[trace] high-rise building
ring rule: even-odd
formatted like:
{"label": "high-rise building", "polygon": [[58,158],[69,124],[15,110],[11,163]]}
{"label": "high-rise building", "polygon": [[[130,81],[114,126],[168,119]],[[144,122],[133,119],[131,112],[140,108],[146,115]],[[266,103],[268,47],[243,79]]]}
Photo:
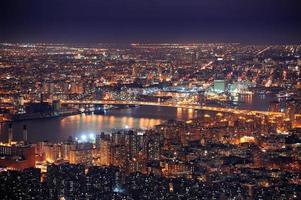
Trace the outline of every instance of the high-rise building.
{"label": "high-rise building", "polygon": [[224,93],[226,90],[227,84],[226,86],[226,81],[224,80],[214,80],[213,87],[214,92],[219,93]]}
{"label": "high-rise building", "polygon": [[137,155],[139,151],[139,138],[136,132],[135,132],[131,130],[128,133],[128,139],[129,155],[129,159],[131,159],[137,156]]}
{"label": "high-rise building", "polygon": [[9,124],[8,135],[8,144],[11,145],[13,139],[13,135],[12,124]]}
{"label": "high-rise building", "polygon": [[64,160],[70,160],[70,153],[71,151],[76,149],[76,144],[72,142],[66,142],[62,144],[61,147],[61,158]]}
{"label": "high-rise building", "polygon": [[60,157],[61,159],[61,156],[60,145],[56,144],[47,144],[43,146],[43,152],[45,155],[45,157],[46,161],[51,162],[56,162]]}
{"label": "high-rise building", "polygon": [[91,166],[93,161],[92,150],[93,149],[75,149],[70,151],[70,157],[69,162],[72,164],[83,164],[87,166]]}
{"label": "high-rise building", "polygon": [[111,159],[112,165],[117,166],[122,168],[126,168],[127,166],[128,156],[128,152],[126,146],[121,144],[119,145],[116,144],[112,146],[111,151]]}
{"label": "high-rise building", "polygon": [[147,137],[145,147],[146,145],[146,152],[147,160],[160,160],[161,146],[161,137],[159,133],[150,133],[152,134],[148,134]]}
{"label": "high-rise building", "polygon": [[133,77],[137,77],[138,73],[138,65],[137,64],[133,64],[132,67],[132,75]]}
{"label": "high-rise building", "polygon": [[94,156],[96,159],[95,163],[96,165],[107,166],[111,164],[111,143],[110,138],[108,138],[104,135],[101,136],[103,137],[96,137],[96,143],[95,156]]}
{"label": "high-rise building", "polygon": [[23,127],[23,140],[24,144],[26,144],[28,139],[27,127],[25,124]]}

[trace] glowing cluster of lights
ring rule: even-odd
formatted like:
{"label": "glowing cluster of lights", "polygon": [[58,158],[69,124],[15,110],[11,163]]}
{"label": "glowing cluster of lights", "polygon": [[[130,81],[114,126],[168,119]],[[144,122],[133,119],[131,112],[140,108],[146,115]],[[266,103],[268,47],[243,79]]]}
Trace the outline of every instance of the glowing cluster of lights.
{"label": "glowing cluster of lights", "polygon": [[81,135],[78,139],[78,137],[75,137],[75,139],[76,141],[81,143],[88,142],[95,142],[96,137],[94,133],[91,133],[87,135],[85,134]]}

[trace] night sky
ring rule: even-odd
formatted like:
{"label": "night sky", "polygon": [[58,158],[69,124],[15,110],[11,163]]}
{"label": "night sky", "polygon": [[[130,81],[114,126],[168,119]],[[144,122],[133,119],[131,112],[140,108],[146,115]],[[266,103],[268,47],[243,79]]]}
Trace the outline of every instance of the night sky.
{"label": "night sky", "polygon": [[231,42],[254,43],[301,43],[301,0],[295,0],[105,0],[0,0],[0,41],[15,42],[52,42],[83,43],[106,42],[120,42],[124,43],[133,42]]}

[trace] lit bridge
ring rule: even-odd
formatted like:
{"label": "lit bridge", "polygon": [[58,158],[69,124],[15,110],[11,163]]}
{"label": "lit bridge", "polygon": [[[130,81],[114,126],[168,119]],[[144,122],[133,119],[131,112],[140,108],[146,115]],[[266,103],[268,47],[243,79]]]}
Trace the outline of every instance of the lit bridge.
{"label": "lit bridge", "polygon": [[155,102],[131,101],[111,100],[89,100],[85,101],[71,100],[62,100],[61,103],[66,105],[70,104],[79,105],[110,105],[141,105],[150,106],[171,107],[175,107],[180,108],[191,109],[209,111],[225,113],[241,114],[254,115],[260,114],[263,115],[278,117],[276,116],[282,117],[286,114],[279,112],[274,112],[260,111],[252,110],[236,109],[217,107],[207,106],[203,106],[195,104],[174,103],[168,102],[169,103]]}

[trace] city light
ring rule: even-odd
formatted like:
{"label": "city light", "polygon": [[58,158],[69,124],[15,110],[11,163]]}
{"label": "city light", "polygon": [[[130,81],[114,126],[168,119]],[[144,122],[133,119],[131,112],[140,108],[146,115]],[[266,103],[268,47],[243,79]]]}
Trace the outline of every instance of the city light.
{"label": "city light", "polygon": [[86,199],[147,200],[243,200],[287,200],[301,200],[301,23],[300,0],[230,0],[143,0],[43,1],[31,0],[25,1],[1,0],[0,20],[0,200],[38,199],[82,200]]}
{"label": "city light", "polygon": [[[175,199],[179,196],[184,199],[195,197],[206,199],[280,199],[300,199],[299,188],[301,184],[299,173],[301,166],[299,155],[300,143],[301,106],[300,95],[301,84],[296,66],[300,64],[299,57],[301,47],[297,45],[247,45],[227,43],[217,44],[138,44],[128,47],[119,47],[109,44],[92,47],[87,47],[59,44],[40,44],[30,45],[14,44],[8,45],[0,43],[0,94],[0,132],[3,136],[0,147],[0,196],[8,190],[12,194],[27,195],[23,198],[78,199],[97,199],[101,198],[140,199],[148,198]],[[15,132],[23,122],[22,139],[15,141]],[[44,137],[51,141],[44,141]]]}
{"label": "city light", "polygon": [[81,140],[83,141],[87,141],[87,136],[85,135],[81,135]]}
{"label": "city light", "polygon": [[89,139],[95,139],[95,135],[92,133],[89,134]]}

